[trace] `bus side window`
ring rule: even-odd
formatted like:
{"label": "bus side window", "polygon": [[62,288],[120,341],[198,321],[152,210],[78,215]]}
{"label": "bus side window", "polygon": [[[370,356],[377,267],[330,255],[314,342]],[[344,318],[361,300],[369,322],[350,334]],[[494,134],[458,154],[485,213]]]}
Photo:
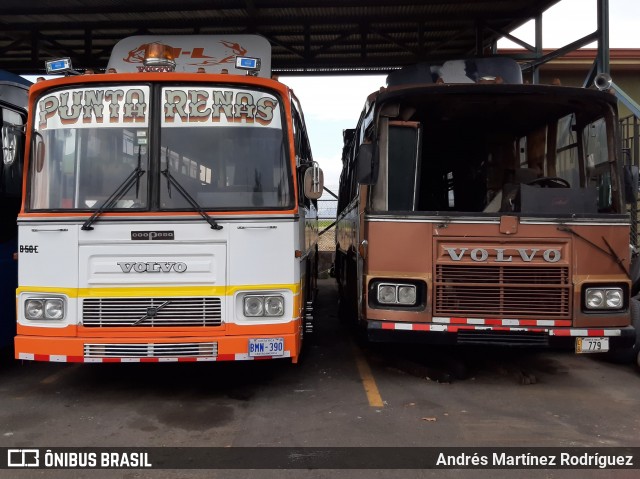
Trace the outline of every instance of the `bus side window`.
{"label": "bus side window", "polygon": [[311,166],[312,162],[312,157],[309,142],[304,124],[300,115],[294,105],[292,114],[296,160],[298,173],[298,191],[299,205],[309,207],[311,206],[311,201],[304,194],[304,174],[307,168]]}
{"label": "bus side window", "polygon": [[419,175],[421,140],[421,125],[416,122],[390,122],[389,127],[388,154],[388,210],[414,211],[417,203],[416,193],[417,179]]}

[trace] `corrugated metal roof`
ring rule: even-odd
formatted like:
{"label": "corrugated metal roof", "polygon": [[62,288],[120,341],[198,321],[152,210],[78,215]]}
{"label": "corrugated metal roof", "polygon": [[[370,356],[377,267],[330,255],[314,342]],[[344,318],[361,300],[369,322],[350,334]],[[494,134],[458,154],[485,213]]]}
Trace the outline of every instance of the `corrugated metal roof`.
{"label": "corrugated metal roof", "polygon": [[70,56],[77,68],[105,68],[113,44],[127,36],[143,34],[217,34],[258,33],[269,39],[273,47],[272,67],[275,72],[354,71],[365,69],[387,70],[411,63],[477,55],[489,48],[496,39],[544,11],[560,0],[397,0],[393,2],[377,0],[260,0],[247,1],[221,0],[214,2],[207,0],[4,0],[0,6],[0,68],[22,73],[35,73],[43,70],[44,61],[57,56]]}

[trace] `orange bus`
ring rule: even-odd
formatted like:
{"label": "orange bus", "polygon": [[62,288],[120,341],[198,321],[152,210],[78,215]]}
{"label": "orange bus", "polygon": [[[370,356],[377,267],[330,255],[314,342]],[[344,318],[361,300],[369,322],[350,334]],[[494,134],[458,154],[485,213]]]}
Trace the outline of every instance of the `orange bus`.
{"label": "orange bus", "polygon": [[630,323],[630,218],[625,205],[636,198],[637,172],[623,166],[617,133],[616,98],[608,92],[570,87],[523,84],[519,66],[508,58],[451,61],[435,66],[419,65],[390,74],[386,86],[368,97],[356,128],[345,131],[337,217],[335,271],[339,290],[340,314],[365,327],[370,340],[401,340],[465,344],[487,344],[537,346],[569,346],[579,353],[623,351],[634,342],[635,332]]}
{"label": "orange bus", "polygon": [[[286,358],[297,363],[305,334],[312,330],[312,309],[317,277],[317,199],[322,191],[322,173],[312,158],[301,108],[292,90],[271,77],[269,41],[260,36],[234,35],[219,37],[203,36],[146,36],[125,38],[115,47],[105,73],[68,76],[36,83],[30,91],[24,187],[26,192],[19,218],[19,271],[16,359],[70,362],[147,362],[245,360]],[[50,61],[51,72],[72,71],[68,58]]]}

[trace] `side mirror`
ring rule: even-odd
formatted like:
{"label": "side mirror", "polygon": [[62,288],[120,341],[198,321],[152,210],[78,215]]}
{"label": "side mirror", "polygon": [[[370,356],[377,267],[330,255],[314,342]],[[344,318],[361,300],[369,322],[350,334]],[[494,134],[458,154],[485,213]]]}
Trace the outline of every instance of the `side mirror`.
{"label": "side mirror", "polygon": [[22,159],[19,157],[22,151],[21,139],[24,137],[18,134],[15,128],[6,125],[1,128],[2,136],[2,163],[0,163],[0,190],[4,196],[11,197],[20,197],[22,185]]}
{"label": "side mirror", "polygon": [[631,204],[637,201],[637,196],[639,185],[639,170],[638,166],[632,165],[624,165],[624,191],[625,201],[627,204]]}
{"label": "side mirror", "polygon": [[360,185],[372,185],[376,183],[378,178],[378,161],[377,148],[375,144],[370,144],[367,143],[360,145],[356,159],[357,167],[357,180]]}
{"label": "side mirror", "polygon": [[3,126],[1,130],[2,141],[3,147],[3,164],[7,166],[11,166],[15,162],[17,155],[17,136],[11,127],[7,126]]}
{"label": "side mirror", "polygon": [[307,169],[304,174],[304,195],[311,200],[316,200],[320,198],[323,192],[324,182],[323,173],[316,162],[313,162],[312,166]]}

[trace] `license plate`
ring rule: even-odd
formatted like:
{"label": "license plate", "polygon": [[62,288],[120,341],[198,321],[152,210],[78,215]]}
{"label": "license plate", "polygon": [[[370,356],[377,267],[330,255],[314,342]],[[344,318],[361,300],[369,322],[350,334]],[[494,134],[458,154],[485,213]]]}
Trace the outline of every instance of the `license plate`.
{"label": "license plate", "polygon": [[576,353],[596,353],[605,352],[609,351],[609,337],[578,337],[576,340]]}
{"label": "license plate", "polygon": [[249,349],[248,353],[250,357],[273,356],[282,356],[284,353],[284,338],[260,338],[258,339],[249,339]]}

